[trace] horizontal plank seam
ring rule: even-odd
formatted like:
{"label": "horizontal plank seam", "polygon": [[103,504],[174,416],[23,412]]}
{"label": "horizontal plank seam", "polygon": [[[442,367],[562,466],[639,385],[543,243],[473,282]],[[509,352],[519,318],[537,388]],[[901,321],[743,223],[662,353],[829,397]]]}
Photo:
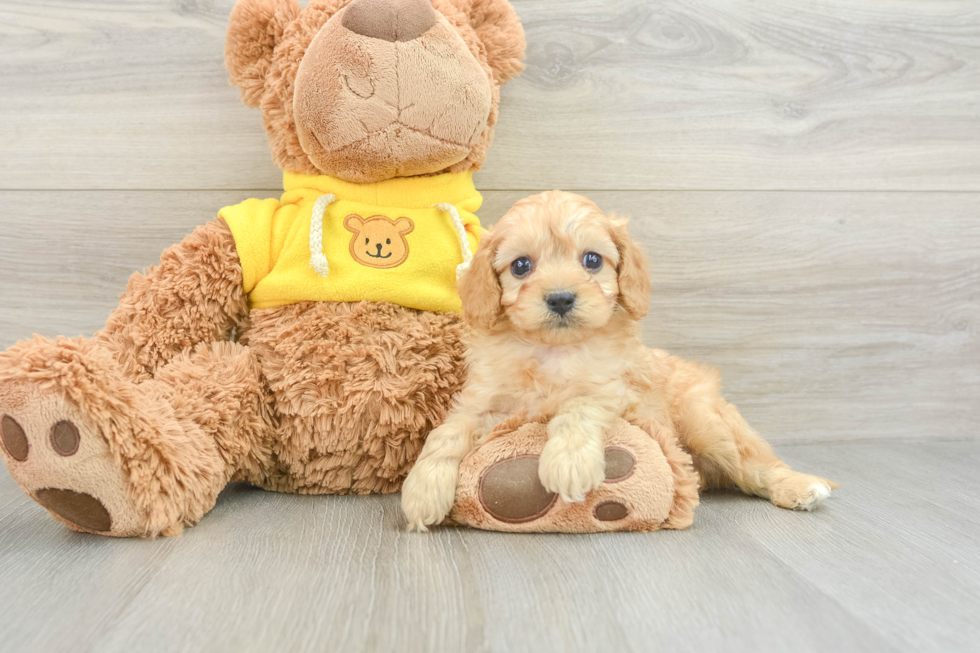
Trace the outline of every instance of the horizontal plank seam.
{"label": "horizontal plank seam", "polygon": [[769,439],[770,443],[777,448],[787,446],[857,445],[892,443],[898,444],[921,443],[949,443],[980,442],[980,436],[962,435],[964,436],[932,436],[894,437],[862,437],[850,439],[793,438],[787,439]]}
{"label": "horizontal plank seam", "polygon": [[[900,190],[884,188],[880,189],[779,189],[753,188],[714,188],[710,189],[696,188],[689,189],[679,188],[652,188],[640,189],[594,188],[588,189],[569,187],[562,187],[566,191],[578,193],[705,193],[793,193],[874,194],[946,194],[973,195],[980,194],[980,188],[971,190],[926,189]],[[256,193],[261,192],[282,193],[282,188],[96,188],[0,188],[0,192],[21,193],[54,192],[97,192],[101,193],[114,192],[230,192]],[[540,193],[553,188],[494,188],[480,187],[477,182],[478,190],[485,192],[515,192]]]}

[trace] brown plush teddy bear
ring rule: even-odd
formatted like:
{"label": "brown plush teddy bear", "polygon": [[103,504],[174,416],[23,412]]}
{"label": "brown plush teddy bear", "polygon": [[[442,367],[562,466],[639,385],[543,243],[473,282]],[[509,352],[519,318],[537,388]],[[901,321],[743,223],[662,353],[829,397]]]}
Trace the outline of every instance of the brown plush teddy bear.
{"label": "brown plush teddy bear", "polygon": [[303,10],[295,0],[240,0],[233,12],[227,38],[226,63],[246,105],[261,108],[275,160],[284,171],[284,193],[279,199],[251,200],[230,208],[164,253],[159,265],[133,277],[105,327],[90,339],[32,339],[0,354],[0,457],[23,490],[72,529],[116,536],[174,535],[203,518],[227,483],[240,480],[271,490],[305,493],[397,492],[429,429],[442,420],[463,376],[457,274],[471,257],[482,232],[475,214],[481,202],[471,177],[484,161],[496,121],[500,86],[522,69],[524,38],[518,18],[506,0],[314,0]]}

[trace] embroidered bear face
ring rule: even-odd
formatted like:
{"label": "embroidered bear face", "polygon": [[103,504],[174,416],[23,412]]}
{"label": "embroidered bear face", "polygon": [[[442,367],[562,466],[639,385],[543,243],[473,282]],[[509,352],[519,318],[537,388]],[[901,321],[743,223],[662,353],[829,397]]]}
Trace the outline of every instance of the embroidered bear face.
{"label": "embroidered bear face", "polygon": [[414,222],[405,216],[393,221],[385,216],[376,215],[364,220],[360,215],[352,214],[345,218],[344,227],[353,234],[350,243],[350,255],[362,265],[382,269],[397,267],[407,259],[409,252],[409,246],[405,236],[414,230]]}

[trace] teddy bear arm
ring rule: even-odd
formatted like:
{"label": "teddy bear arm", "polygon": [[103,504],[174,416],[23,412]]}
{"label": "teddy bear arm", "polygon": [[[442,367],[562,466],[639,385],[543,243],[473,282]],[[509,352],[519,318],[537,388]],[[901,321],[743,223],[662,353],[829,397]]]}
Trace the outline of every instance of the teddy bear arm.
{"label": "teddy bear arm", "polygon": [[182,241],[164,252],[158,265],[132,275],[118,306],[111,315],[105,327],[96,334],[94,340],[114,354],[125,375],[137,381],[152,377],[155,371],[182,351],[203,342],[230,340],[233,329],[247,318],[249,309],[243,286],[242,269],[232,232],[224,220],[218,218],[199,227]]}

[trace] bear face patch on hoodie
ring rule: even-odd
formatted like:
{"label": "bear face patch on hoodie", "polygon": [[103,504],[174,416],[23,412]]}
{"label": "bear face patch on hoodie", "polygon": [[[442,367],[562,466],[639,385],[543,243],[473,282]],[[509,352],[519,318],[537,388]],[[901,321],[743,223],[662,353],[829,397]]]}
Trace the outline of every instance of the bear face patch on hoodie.
{"label": "bear face patch on hoodie", "polygon": [[457,269],[474,254],[484,230],[475,214],[483,200],[473,185],[471,172],[426,177],[401,178],[370,184],[356,184],[325,176],[284,174],[284,193],[280,199],[251,199],[218,212],[232,231],[241,261],[245,291],[254,310],[307,301],[384,301],[419,310],[460,313],[462,309],[456,288]]}

